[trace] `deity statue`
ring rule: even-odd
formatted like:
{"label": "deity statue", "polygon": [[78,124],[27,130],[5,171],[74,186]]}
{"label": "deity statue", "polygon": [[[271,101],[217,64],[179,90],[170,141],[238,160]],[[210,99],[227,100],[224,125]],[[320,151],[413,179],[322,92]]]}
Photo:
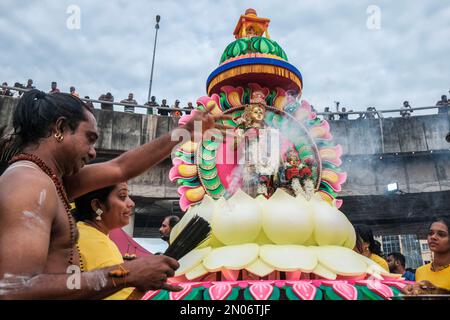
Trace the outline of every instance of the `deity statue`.
{"label": "deity statue", "polygon": [[283,186],[288,188],[295,196],[302,194],[305,198],[309,200],[314,192],[314,182],[312,176],[312,168],[314,163],[314,159],[308,158],[303,162],[302,162],[295,148],[290,148],[286,153],[286,160],[283,164],[280,174],[280,181]]}
{"label": "deity statue", "polygon": [[264,121],[265,115],[265,105],[261,103],[253,103],[246,106],[245,110],[241,117],[237,120],[238,124],[236,131],[238,151],[238,162],[242,167],[243,190],[248,194],[252,196],[263,195],[268,197],[274,192],[273,183],[273,179],[279,169],[279,134],[278,130],[266,126]]}

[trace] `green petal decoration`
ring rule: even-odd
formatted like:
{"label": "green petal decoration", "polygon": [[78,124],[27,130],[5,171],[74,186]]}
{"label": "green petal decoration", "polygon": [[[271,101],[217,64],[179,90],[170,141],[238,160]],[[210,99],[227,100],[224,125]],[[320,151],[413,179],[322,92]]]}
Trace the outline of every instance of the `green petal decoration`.
{"label": "green petal decoration", "polygon": [[227,60],[238,56],[247,54],[251,52],[266,54],[273,54],[286,61],[288,61],[287,55],[277,42],[267,38],[263,37],[254,37],[250,39],[245,38],[238,39],[228,45],[225,49],[222,55],[220,61],[220,65]]}
{"label": "green petal decoration", "polygon": [[276,97],[276,93],[277,94],[275,90],[272,90],[269,95],[268,95],[266,99],[266,103],[270,106],[274,105],[273,104],[274,98]]}

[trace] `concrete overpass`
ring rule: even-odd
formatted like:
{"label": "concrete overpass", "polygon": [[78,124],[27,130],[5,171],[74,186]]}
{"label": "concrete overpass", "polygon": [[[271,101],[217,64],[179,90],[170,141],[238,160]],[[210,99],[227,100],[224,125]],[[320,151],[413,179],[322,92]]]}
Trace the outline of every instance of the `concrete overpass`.
{"label": "concrete overpass", "polygon": [[[330,121],[331,131],[336,141],[342,145],[344,152],[342,168],[348,173],[348,179],[340,195],[345,200],[342,209],[354,223],[370,223],[378,234],[392,234],[413,233],[423,236],[431,215],[450,215],[450,145],[445,140],[445,136],[450,130],[450,116],[438,114],[405,118],[363,119]],[[170,131],[177,126],[177,119],[167,117],[96,110],[95,115],[98,122],[100,136],[97,145],[98,156],[109,160],[125,151],[143,144]],[[129,183],[131,191],[136,203],[135,236],[155,236],[158,226],[164,216],[178,210],[175,201],[178,197],[175,184],[168,180],[168,172],[171,166],[170,158]],[[0,96],[0,127],[11,129],[12,111],[18,99]],[[398,182],[401,193],[393,195],[386,194],[386,185],[391,182]]]}

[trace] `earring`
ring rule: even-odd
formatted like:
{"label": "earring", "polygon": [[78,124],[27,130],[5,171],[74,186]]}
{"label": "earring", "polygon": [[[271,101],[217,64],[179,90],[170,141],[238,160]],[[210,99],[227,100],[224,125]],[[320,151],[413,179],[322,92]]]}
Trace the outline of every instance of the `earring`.
{"label": "earring", "polygon": [[97,209],[96,212],[97,216],[96,219],[97,221],[101,221],[102,220],[101,216],[103,213],[104,212],[100,209]]}
{"label": "earring", "polygon": [[64,138],[65,137],[61,134],[63,133],[58,132],[54,134],[55,139],[59,142],[62,142]]}

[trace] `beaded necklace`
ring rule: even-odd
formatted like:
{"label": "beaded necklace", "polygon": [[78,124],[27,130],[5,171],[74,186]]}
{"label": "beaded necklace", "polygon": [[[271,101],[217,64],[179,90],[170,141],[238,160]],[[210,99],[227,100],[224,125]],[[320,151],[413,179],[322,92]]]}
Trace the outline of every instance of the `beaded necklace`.
{"label": "beaded necklace", "polygon": [[450,264],[445,265],[443,266],[435,267],[434,262],[432,262],[431,265],[431,271],[436,272],[438,272],[443,270],[449,267],[450,265]]}
{"label": "beaded necklace", "polygon": [[37,165],[42,171],[50,177],[54,184],[56,188],[59,197],[63,204],[67,214],[69,224],[71,240],[71,250],[69,256],[68,262],[69,266],[74,265],[74,247],[76,247],[78,251],[79,259],[79,265],[82,271],[84,269],[83,265],[79,251],[78,245],[76,241],[75,221],[71,213],[70,209],[70,203],[62,181],[58,177],[51,168],[47,166],[45,162],[37,156],[33,154],[21,153],[21,154],[14,156],[9,162],[10,165],[16,162],[21,161],[30,161]]}

